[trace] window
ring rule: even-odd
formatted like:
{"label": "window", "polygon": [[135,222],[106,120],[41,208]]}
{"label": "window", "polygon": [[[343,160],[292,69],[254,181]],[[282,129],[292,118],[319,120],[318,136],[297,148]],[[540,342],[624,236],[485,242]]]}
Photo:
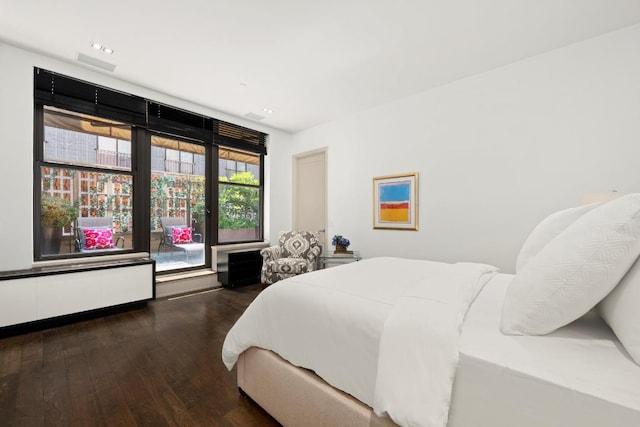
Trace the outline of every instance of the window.
{"label": "window", "polygon": [[[34,67],[35,136],[34,141],[34,259],[39,260],[98,256],[120,252],[149,252],[156,260],[157,271],[195,268],[210,265],[211,257],[207,246],[218,243],[261,241],[263,234],[263,158],[266,153],[266,134],[253,130]],[[190,228],[191,237],[180,236],[177,242],[169,238],[169,228]],[[220,171],[216,187],[215,173]]]}
{"label": "window", "polygon": [[218,151],[218,243],[225,243],[255,241],[261,239],[263,184],[261,180],[261,155],[253,153],[220,147]]}
{"label": "window", "polygon": [[38,172],[39,178],[40,222],[34,225],[40,237],[37,258],[100,253],[133,249],[132,235],[133,227],[133,180],[131,152],[131,127],[127,124],[47,106],[42,109],[42,142],[36,146],[41,149]]}

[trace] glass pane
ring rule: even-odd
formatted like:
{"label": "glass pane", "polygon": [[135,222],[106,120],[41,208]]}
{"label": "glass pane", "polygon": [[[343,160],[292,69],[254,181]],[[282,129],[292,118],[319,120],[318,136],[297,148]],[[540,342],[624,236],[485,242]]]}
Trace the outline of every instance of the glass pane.
{"label": "glass pane", "polygon": [[131,170],[131,127],[125,124],[92,116],[71,112],[50,107],[45,107],[44,114],[44,161],[57,162],[74,165],[91,166],[109,169]]}
{"label": "glass pane", "polygon": [[152,167],[151,180],[151,248],[152,256],[156,261],[156,271],[166,271],[204,265],[204,252],[206,231],[205,200],[205,178],[204,167],[198,167],[205,164],[205,147],[198,145],[152,135],[151,163]]}
{"label": "glass pane", "polygon": [[[259,239],[260,233],[260,205],[259,201],[260,189],[255,187],[249,187],[245,186],[221,183],[219,186],[219,199],[218,238],[219,242],[223,243],[247,241],[253,241]],[[229,182],[257,183],[257,180],[252,180],[250,172],[244,172],[233,175]]]}
{"label": "glass pane", "polygon": [[119,251],[125,249],[132,249],[133,215],[133,181],[131,175],[96,172],[59,167],[41,167],[41,252],[42,256],[78,253],[95,253]]}
{"label": "glass pane", "polygon": [[236,150],[224,149],[220,148],[219,151],[219,180],[223,182],[225,177],[230,180],[235,175],[239,173],[246,172],[253,179],[252,183],[259,186],[260,170],[260,156],[256,154]]}

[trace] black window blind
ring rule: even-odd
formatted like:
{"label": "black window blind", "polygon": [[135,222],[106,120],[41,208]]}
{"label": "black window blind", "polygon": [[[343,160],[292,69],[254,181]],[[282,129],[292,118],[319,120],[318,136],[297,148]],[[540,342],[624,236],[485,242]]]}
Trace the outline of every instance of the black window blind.
{"label": "black window blind", "polygon": [[37,103],[49,105],[120,121],[151,130],[205,142],[234,148],[266,155],[266,142],[267,134],[251,129],[167,105],[158,102],[108,88],[39,68],[34,68],[34,98]]}

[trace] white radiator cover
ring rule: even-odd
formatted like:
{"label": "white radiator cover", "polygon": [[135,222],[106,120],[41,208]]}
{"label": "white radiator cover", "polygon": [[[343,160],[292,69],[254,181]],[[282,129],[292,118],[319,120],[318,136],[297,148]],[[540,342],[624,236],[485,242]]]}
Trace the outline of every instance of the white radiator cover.
{"label": "white radiator cover", "polygon": [[82,271],[12,279],[0,281],[0,327],[15,325],[32,321],[40,320],[133,302],[146,300],[154,298],[154,281],[153,264],[147,264],[126,266],[88,271]]}

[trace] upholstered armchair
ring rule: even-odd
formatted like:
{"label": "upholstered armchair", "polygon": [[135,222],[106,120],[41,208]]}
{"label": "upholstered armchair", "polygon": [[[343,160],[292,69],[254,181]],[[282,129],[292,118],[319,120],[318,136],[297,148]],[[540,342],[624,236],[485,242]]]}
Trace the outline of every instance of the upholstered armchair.
{"label": "upholstered armchair", "polygon": [[280,280],[300,274],[316,270],[318,263],[318,258],[321,252],[317,234],[303,231],[289,231],[285,232],[281,232],[279,236],[278,245],[265,248],[260,251],[263,258],[263,264],[261,272],[261,280],[264,287]]}

